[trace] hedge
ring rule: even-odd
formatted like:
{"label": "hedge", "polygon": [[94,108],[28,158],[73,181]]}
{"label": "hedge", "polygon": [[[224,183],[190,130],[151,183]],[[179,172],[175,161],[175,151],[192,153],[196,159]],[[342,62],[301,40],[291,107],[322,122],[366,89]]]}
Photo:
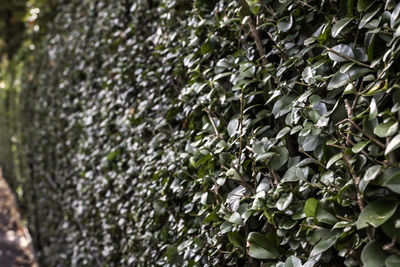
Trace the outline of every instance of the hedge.
{"label": "hedge", "polygon": [[40,37],[33,38],[34,52],[25,57],[21,80],[20,106],[22,129],[19,139],[26,168],[20,177],[21,199],[42,266],[362,266],[399,266],[400,221],[399,198],[400,169],[398,160],[400,143],[399,125],[400,105],[399,77],[400,5],[392,0],[335,0],[325,1],[303,0],[135,0],[69,0],[56,0],[50,23],[41,23]]}

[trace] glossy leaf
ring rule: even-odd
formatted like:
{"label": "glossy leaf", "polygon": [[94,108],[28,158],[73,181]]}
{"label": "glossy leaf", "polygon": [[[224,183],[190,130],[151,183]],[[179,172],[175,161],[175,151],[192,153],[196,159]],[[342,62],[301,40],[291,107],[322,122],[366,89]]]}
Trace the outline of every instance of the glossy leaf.
{"label": "glossy leaf", "polygon": [[347,17],[340,20],[335,24],[333,25],[332,30],[332,37],[336,38],[345,27],[350,24],[350,23],[353,19],[349,17]]}
{"label": "glossy leaf", "polygon": [[400,147],[400,134],[399,134],[395,136],[394,136],[388,144],[385,150],[385,155],[386,155],[393,151],[399,147]]}
{"label": "glossy leaf", "polygon": [[388,220],[393,215],[396,210],[398,205],[397,201],[390,199],[379,199],[368,204],[365,208],[360,214],[357,223],[357,228],[360,229],[367,227],[369,224],[376,228],[380,226]]}
{"label": "glossy leaf", "polygon": [[374,240],[370,242],[363,248],[361,255],[361,260],[365,267],[376,267],[385,266],[385,257],[384,253],[382,249],[383,244],[376,240]]}
{"label": "glossy leaf", "polygon": [[334,74],[331,79],[328,85],[328,90],[332,90],[343,86],[358,79],[359,78],[371,71],[370,69],[361,67],[354,66],[346,73],[342,73],[339,71]]}
{"label": "glossy leaf", "polygon": [[375,128],[374,130],[374,134],[382,138],[394,135],[395,134],[398,132],[398,122],[390,121],[389,122],[383,123],[378,124]]}
{"label": "glossy leaf", "polygon": [[277,249],[274,244],[263,235],[259,233],[255,232],[251,232],[249,235],[247,240],[250,245],[249,251],[249,255],[254,258],[261,259],[274,259],[278,257],[279,257],[279,253]]}

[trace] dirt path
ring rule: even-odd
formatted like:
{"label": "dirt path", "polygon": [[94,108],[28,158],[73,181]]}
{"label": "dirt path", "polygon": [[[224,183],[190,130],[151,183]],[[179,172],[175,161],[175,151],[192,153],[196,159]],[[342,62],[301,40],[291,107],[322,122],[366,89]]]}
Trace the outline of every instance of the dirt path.
{"label": "dirt path", "polygon": [[30,237],[27,231],[23,226],[21,222],[21,218],[13,195],[4,179],[0,169],[0,267],[26,267],[36,267],[38,266],[35,261]]}

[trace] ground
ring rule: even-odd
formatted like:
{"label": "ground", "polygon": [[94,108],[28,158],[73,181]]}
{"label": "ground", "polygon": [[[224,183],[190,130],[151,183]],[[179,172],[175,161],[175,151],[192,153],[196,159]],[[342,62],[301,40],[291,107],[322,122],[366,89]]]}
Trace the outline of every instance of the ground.
{"label": "ground", "polygon": [[37,267],[29,233],[23,225],[21,221],[21,217],[14,197],[2,175],[0,169],[0,267],[18,267],[22,266]]}

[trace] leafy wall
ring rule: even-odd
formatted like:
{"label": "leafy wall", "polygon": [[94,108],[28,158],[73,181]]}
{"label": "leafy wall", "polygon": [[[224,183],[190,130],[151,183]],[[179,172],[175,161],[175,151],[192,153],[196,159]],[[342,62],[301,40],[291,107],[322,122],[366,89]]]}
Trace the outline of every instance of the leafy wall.
{"label": "leafy wall", "polygon": [[20,96],[23,131],[21,137],[27,169],[24,179],[22,201],[27,207],[31,231],[43,265],[50,266],[169,266],[261,266],[397,266],[400,260],[398,246],[400,233],[398,148],[400,144],[398,125],[400,106],[399,75],[400,5],[393,1],[360,0],[356,1],[244,0],[236,1],[214,0],[109,0],[59,0],[52,11],[57,14],[52,22],[47,24],[44,38],[35,40],[33,56],[27,58],[21,79],[22,91]]}

